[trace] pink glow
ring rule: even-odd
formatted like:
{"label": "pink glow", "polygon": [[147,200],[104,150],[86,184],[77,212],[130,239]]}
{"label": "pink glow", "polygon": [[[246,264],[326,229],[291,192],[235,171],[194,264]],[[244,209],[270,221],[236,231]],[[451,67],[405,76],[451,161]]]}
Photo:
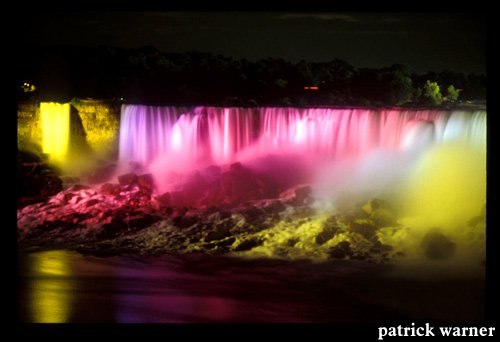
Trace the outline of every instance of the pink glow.
{"label": "pink glow", "polygon": [[120,134],[120,160],[123,166],[135,161],[147,168],[152,168],[154,173],[183,172],[214,164],[220,165],[278,154],[291,154],[299,156],[339,161],[358,160],[376,150],[391,151],[402,151],[415,148],[424,148],[430,144],[451,141],[458,139],[485,144],[486,134],[486,115],[485,111],[471,112],[424,110],[379,110],[357,109],[307,108],[247,108],[197,107],[191,108],[132,105],[123,105]]}

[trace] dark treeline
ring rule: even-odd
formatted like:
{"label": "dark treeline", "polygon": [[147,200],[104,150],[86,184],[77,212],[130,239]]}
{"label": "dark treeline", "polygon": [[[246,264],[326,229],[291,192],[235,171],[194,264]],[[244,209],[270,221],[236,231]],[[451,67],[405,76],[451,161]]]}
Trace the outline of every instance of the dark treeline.
{"label": "dark treeline", "polygon": [[411,73],[406,66],[399,64],[380,69],[358,68],[338,59],[322,63],[302,61],[293,63],[280,59],[270,58],[257,61],[239,60],[213,54],[194,51],[183,53],[163,53],[152,47],[145,47],[137,49],[126,49],[106,47],[88,48],[69,46],[59,46],[24,51],[19,54],[16,72],[20,97],[46,101],[68,101],[73,98],[122,99],[127,102],[158,103],[177,105],[200,104],[235,106],[315,106],[325,105],[378,106],[439,104],[460,101],[484,100],[486,96],[486,76],[448,71],[421,74]]}

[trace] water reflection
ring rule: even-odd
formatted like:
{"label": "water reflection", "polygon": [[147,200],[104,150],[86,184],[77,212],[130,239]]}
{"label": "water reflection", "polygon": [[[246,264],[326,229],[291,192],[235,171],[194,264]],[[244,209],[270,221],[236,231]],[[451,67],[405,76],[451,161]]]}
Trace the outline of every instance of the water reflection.
{"label": "water reflection", "polygon": [[293,322],[378,322],[390,320],[417,319],[460,321],[480,320],[484,318],[484,274],[453,274],[445,268],[438,277],[428,272],[421,278],[415,270],[403,269],[401,274],[389,267],[367,263],[313,263],[304,261],[254,260],[191,255],[187,256],[166,255],[157,257],[118,257],[100,258],[63,251],[51,251],[20,255],[19,312],[21,321],[43,323],[84,322],[163,323]]}
{"label": "water reflection", "polygon": [[[156,322],[167,323],[183,323],[197,321],[228,321],[236,316],[234,310],[235,300],[223,296],[209,295],[198,289],[193,289],[190,281],[197,281],[193,275],[185,274],[181,275],[170,268],[158,267],[145,267],[130,259],[127,264],[118,264],[115,270],[115,275],[120,280],[116,283],[117,289],[115,296],[116,304],[116,321],[123,323],[142,323],[151,322],[153,318]],[[147,287],[147,291],[136,291],[143,286]],[[212,291],[216,288],[211,286]]]}
{"label": "water reflection", "polygon": [[31,269],[33,276],[31,286],[30,300],[32,308],[32,321],[38,323],[61,323],[68,322],[71,314],[71,304],[72,290],[67,278],[71,276],[71,261],[67,253],[60,251],[47,251],[49,252],[38,253],[30,255]]}

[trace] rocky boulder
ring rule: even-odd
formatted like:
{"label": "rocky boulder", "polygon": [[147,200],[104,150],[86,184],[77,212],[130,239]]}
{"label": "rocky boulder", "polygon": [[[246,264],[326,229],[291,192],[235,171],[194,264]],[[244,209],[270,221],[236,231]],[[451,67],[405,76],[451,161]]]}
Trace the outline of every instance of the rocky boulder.
{"label": "rocky boulder", "polygon": [[424,252],[425,256],[431,259],[435,260],[439,260],[451,258],[455,254],[456,245],[453,241],[437,230],[432,228],[422,239],[421,246]]}
{"label": "rocky boulder", "polygon": [[153,175],[151,174],[144,174],[137,177],[137,183],[141,192],[144,194],[151,195],[153,191],[155,185]]}
{"label": "rocky boulder", "polygon": [[345,259],[350,258],[353,254],[350,243],[347,241],[342,241],[330,249],[329,252],[330,257],[334,259]]}
{"label": "rocky boulder", "polygon": [[279,197],[285,204],[296,205],[304,205],[312,203],[312,196],[311,198],[312,190],[309,184],[299,184],[282,192]]}
{"label": "rocky boulder", "polygon": [[118,184],[106,183],[101,185],[100,190],[101,193],[112,196],[119,196],[120,194],[121,189],[119,185]]}
{"label": "rocky boulder", "polygon": [[63,182],[56,173],[55,169],[42,161],[35,155],[31,153],[21,151],[18,153],[17,168],[17,192],[18,206],[22,208],[26,205],[44,201],[50,196],[54,195],[63,190]]}
{"label": "rocky boulder", "polygon": [[121,186],[129,186],[137,183],[137,175],[133,173],[127,173],[129,174],[124,174],[117,177],[118,181]]}

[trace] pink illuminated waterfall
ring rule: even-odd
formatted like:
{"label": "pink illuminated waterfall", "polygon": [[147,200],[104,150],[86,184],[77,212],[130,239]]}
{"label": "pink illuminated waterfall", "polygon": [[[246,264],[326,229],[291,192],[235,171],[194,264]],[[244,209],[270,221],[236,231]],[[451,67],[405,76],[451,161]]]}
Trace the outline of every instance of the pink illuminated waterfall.
{"label": "pink illuminated waterfall", "polygon": [[236,161],[244,153],[250,153],[256,157],[278,152],[306,153],[327,158],[359,158],[375,149],[397,150],[456,140],[461,140],[476,144],[486,144],[486,111],[480,111],[388,110],[313,108],[253,108],[195,107],[191,108],[136,105],[122,105],[120,135],[120,159],[122,163],[137,162],[146,166],[160,157],[168,155],[181,157],[194,165],[199,162],[221,164]]}

